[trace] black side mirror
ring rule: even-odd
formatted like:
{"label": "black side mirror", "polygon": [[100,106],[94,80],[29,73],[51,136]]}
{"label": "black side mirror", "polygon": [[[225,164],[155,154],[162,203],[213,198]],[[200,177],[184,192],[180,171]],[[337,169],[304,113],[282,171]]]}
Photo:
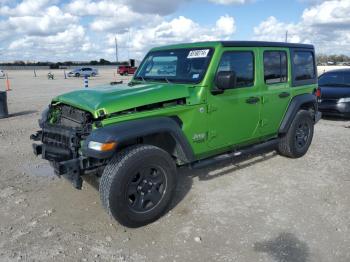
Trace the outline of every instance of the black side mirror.
{"label": "black side mirror", "polygon": [[227,89],[231,89],[235,88],[237,84],[237,80],[236,73],[233,71],[219,71],[217,75],[215,81],[216,88],[223,91]]}

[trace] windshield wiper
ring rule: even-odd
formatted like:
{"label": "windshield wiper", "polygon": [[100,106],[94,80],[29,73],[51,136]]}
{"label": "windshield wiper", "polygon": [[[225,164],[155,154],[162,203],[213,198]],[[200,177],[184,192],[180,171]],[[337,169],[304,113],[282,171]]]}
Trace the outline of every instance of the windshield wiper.
{"label": "windshield wiper", "polygon": [[172,83],[167,77],[163,78],[167,81],[167,83],[171,84]]}

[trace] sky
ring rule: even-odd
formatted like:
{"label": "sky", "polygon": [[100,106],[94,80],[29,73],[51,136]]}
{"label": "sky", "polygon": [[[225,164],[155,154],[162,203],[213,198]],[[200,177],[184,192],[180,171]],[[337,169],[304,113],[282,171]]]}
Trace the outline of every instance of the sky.
{"label": "sky", "polygon": [[285,41],[285,35],[288,30],[288,42],[309,43],[314,44],[318,53],[327,54],[343,54],[350,55],[350,0],[173,0],[26,0],[20,1],[8,0],[0,0],[0,62],[17,60],[30,61],[83,61],[105,59],[115,62],[115,38],[118,43],[118,60],[133,58],[140,60],[151,47],[176,43],[219,40],[242,40]]}

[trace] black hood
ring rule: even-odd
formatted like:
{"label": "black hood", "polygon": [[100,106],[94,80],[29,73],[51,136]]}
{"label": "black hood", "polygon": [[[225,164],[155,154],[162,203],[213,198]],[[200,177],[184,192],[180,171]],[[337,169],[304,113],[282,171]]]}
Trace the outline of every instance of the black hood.
{"label": "black hood", "polygon": [[322,86],[320,87],[321,91],[321,98],[336,99],[348,97],[350,97],[350,87],[338,87],[326,86]]}

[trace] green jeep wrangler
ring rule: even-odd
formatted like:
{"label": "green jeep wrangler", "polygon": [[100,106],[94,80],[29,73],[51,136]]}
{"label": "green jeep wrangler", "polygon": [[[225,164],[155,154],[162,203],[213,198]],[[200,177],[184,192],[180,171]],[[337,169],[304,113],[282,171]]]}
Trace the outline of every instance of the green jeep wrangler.
{"label": "green jeep wrangler", "polygon": [[302,157],[307,151],[313,138],[314,124],[321,118],[317,108],[317,74],[314,49],[312,45],[267,42],[225,41],[173,45],[152,49],[146,56],[129,84],[78,90],[55,97],[39,121],[40,130],[30,138],[41,143],[33,145],[34,153],[49,161],[57,174],[68,178],[76,188],[81,189],[84,175],[95,175],[98,179],[102,204],[110,214],[122,224],[129,227],[138,227],[156,220],[167,210],[174,194],[177,177],[177,167],[184,166],[198,168],[265,149],[277,150],[280,154],[292,158]]}

